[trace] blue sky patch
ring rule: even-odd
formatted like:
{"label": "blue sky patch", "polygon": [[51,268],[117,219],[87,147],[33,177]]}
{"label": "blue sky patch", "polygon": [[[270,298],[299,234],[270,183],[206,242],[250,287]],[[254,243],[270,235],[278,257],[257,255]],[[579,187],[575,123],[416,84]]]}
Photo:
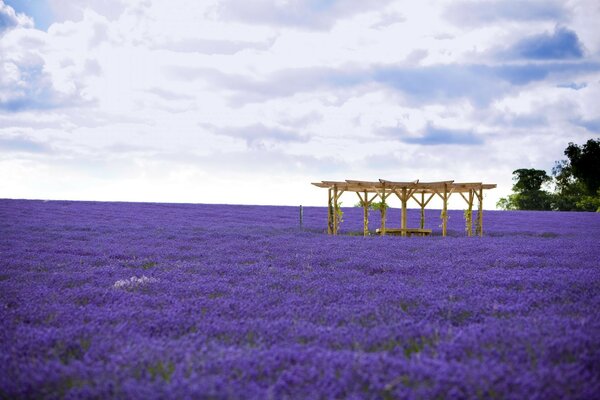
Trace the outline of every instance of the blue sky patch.
{"label": "blue sky patch", "polygon": [[600,118],[591,119],[575,118],[577,119],[572,119],[571,122],[588,130],[588,131],[596,133],[600,133]]}
{"label": "blue sky patch", "polygon": [[482,25],[504,21],[562,21],[566,17],[568,13],[559,0],[511,0],[513,1],[499,0],[476,1],[469,0],[467,1],[453,1],[446,11],[445,14],[448,19],[459,26],[469,25],[474,26]]}
{"label": "blue sky patch", "polygon": [[478,145],[483,144],[483,139],[472,131],[452,130],[453,129],[440,128],[428,125],[424,135],[417,137],[404,137],[399,139],[406,143],[426,145]]}
{"label": "blue sky patch", "polygon": [[382,136],[396,139],[404,143],[412,144],[416,144],[428,146],[445,145],[479,145],[484,143],[483,139],[471,130],[458,130],[439,127],[428,123],[421,135],[413,135],[409,134],[407,129],[401,126],[397,127],[380,128],[377,133]]}
{"label": "blue sky patch", "polygon": [[0,137],[0,152],[16,152],[39,153],[44,153],[50,150],[48,146],[39,142],[30,139],[25,137]]}
{"label": "blue sky patch", "polygon": [[584,54],[583,46],[575,32],[565,28],[558,28],[551,34],[546,33],[528,37],[514,44],[504,55],[510,57],[537,60],[548,60],[577,59],[582,58]]}
{"label": "blue sky patch", "polygon": [[566,88],[576,90],[580,90],[587,87],[587,83],[583,82],[582,83],[570,82],[571,83],[566,83],[558,84],[557,87],[560,88]]}
{"label": "blue sky patch", "polygon": [[33,18],[35,27],[45,31],[54,21],[54,13],[46,0],[4,0],[5,4],[9,5],[18,13],[23,13]]}

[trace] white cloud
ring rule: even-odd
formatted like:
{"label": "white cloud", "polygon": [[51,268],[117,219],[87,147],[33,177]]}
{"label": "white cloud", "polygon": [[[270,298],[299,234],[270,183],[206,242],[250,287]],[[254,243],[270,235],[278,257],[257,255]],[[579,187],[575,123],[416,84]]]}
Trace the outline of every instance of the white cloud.
{"label": "white cloud", "polygon": [[462,25],[466,24],[475,26],[508,21],[524,22],[528,23],[532,21],[562,21],[568,18],[570,15],[569,9],[565,8],[562,2],[554,0],[514,0],[510,1],[494,0],[484,2],[480,1],[466,0],[468,1],[457,1],[447,8],[445,13],[449,20],[458,25]]}
{"label": "white cloud", "polygon": [[[510,190],[512,170],[523,167],[550,168],[569,141],[582,142],[593,136],[600,117],[596,104],[600,91],[600,36],[595,22],[600,10],[590,2],[532,3],[516,11],[499,2],[491,2],[493,13],[472,2],[421,2],[409,5],[393,1],[274,2],[184,1],[102,1],[66,2],[48,0],[56,18],[46,31],[34,29],[31,20],[2,3],[1,14],[9,16],[0,33],[0,177],[5,197],[323,205],[323,194],[309,182],[324,179],[447,179],[498,182],[499,189],[491,192],[486,208]],[[501,58],[497,56],[524,38],[553,38],[563,28],[577,36],[583,55],[577,59],[545,61]],[[466,9],[473,11],[468,22],[460,14]]]}
{"label": "white cloud", "polygon": [[263,24],[289,28],[320,29],[328,29],[339,20],[355,14],[383,7],[390,0],[327,0],[323,1],[315,0],[308,1],[298,0],[250,0],[242,2],[231,0],[223,0],[217,7],[217,12],[220,17],[240,20],[252,24]]}

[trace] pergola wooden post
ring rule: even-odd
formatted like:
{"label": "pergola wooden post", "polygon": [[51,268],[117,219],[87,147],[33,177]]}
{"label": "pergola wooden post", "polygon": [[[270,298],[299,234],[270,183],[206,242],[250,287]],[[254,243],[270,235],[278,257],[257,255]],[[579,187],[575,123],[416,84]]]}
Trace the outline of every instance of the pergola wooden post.
{"label": "pergola wooden post", "polygon": [[381,235],[385,235],[386,233],[386,229],[387,207],[386,198],[392,193],[386,193],[385,185],[385,181],[383,184],[382,182],[382,189],[381,191],[377,191],[378,194],[381,199],[381,207],[380,211],[381,217]]}
{"label": "pergola wooden post", "polygon": [[333,221],[334,215],[333,217],[334,211],[332,201],[332,190],[330,187],[328,190],[328,234],[332,234],[333,232]]}
{"label": "pergola wooden post", "polygon": [[364,224],[363,231],[363,236],[366,236],[365,237],[369,235],[368,226],[368,215],[369,209],[372,203],[378,195],[376,192],[373,197],[370,199],[368,197],[368,192],[369,191],[365,190],[363,191],[364,195],[364,201],[360,196],[359,192],[356,192],[363,205],[364,214],[363,223]]}
{"label": "pergola wooden post", "polygon": [[483,236],[483,187],[480,187],[478,193],[477,192],[478,202],[477,224],[476,231],[477,233],[480,237]]}
{"label": "pergola wooden post", "polygon": [[362,197],[361,196],[360,192],[356,192],[356,193],[360,200],[360,204],[362,205],[363,209],[363,236],[368,236],[368,207],[369,209],[368,195],[366,190],[364,190],[364,198]]}
{"label": "pergola wooden post", "polygon": [[[402,189],[401,206],[402,204],[401,215],[401,229],[406,229],[407,225],[407,200],[406,196],[407,192],[407,188],[403,187]],[[402,232],[402,236],[406,236],[406,232]]]}
{"label": "pergola wooden post", "polygon": [[364,210],[363,223],[364,224],[363,231],[363,235],[364,237],[368,236],[369,232],[368,231],[368,214],[370,202],[368,200],[368,195],[366,190],[365,189],[364,193],[363,212]]}
{"label": "pergola wooden post", "polygon": [[421,202],[419,203],[420,207],[420,229],[424,229],[425,221],[424,205],[425,203],[425,194],[423,191],[421,194]]}
{"label": "pergola wooden post", "polygon": [[420,200],[413,194],[412,198],[415,200],[420,207],[420,229],[424,229],[425,221],[425,213],[424,211],[426,206],[435,195],[435,193],[431,193],[427,200],[425,200],[425,190],[421,191],[421,198]]}
{"label": "pergola wooden post", "polygon": [[472,212],[474,196],[474,190],[470,188],[469,192],[468,203],[467,213],[466,217],[468,218],[467,227],[467,236],[471,237],[473,233],[472,230]]}
{"label": "pergola wooden post", "polygon": [[442,236],[447,236],[447,221],[448,217],[447,212],[447,205],[449,197],[452,193],[452,189],[449,190],[448,183],[443,183],[443,192],[441,193],[434,189],[436,194],[442,198],[443,204],[441,215],[442,221]]}
{"label": "pergola wooden post", "polygon": [[447,184],[444,184],[443,208],[442,215],[442,235],[445,237],[447,234],[447,220],[448,218],[447,213],[447,209],[448,193],[448,189]]}
{"label": "pergola wooden post", "polygon": [[338,192],[337,185],[334,185],[333,192],[333,203],[334,207],[333,218],[333,235],[337,235],[338,221],[338,204],[337,206]]}
{"label": "pergola wooden post", "polygon": [[[414,194],[415,189],[411,188],[409,191],[408,184],[404,184],[401,188],[401,195],[395,188],[393,191],[401,201],[401,229],[405,230],[407,227],[407,202],[409,198]],[[406,232],[402,231],[400,236],[406,236]],[[413,182],[415,183],[409,183],[412,185],[417,183],[418,181]]]}
{"label": "pergola wooden post", "polygon": [[467,236],[471,237],[472,235],[472,212],[474,196],[474,189],[469,189],[468,194],[468,199],[462,192],[458,192],[465,201],[466,201],[467,205],[467,209],[465,212],[465,216],[466,228]]}

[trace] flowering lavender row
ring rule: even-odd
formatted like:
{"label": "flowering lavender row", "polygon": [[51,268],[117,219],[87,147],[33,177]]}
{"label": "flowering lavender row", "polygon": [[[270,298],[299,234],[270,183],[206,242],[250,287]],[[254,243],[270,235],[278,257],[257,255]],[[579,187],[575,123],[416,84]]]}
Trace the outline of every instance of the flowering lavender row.
{"label": "flowering lavender row", "polygon": [[[435,234],[427,238],[362,237],[362,209],[345,208],[340,237],[326,236],[326,208],[304,208],[304,227],[300,228],[297,207],[18,201],[0,199],[0,398],[376,398],[595,398],[600,391],[600,215],[591,213],[485,212],[483,238],[465,237],[462,210],[450,211],[449,237],[440,237],[439,210],[428,211],[426,224]],[[399,226],[399,210],[389,212],[387,227]],[[418,226],[419,212],[410,209],[408,226]],[[378,227],[378,214],[371,214],[371,229]]]}

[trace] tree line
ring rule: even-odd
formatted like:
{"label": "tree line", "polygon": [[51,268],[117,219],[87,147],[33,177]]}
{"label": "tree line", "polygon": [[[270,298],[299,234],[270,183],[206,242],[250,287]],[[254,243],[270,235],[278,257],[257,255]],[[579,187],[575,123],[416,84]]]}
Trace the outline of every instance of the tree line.
{"label": "tree line", "polygon": [[600,212],[600,138],[598,139],[590,139],[584,144],[580,146],[570,142],[564,152],[567,159],[556,161],[550,177],[544,170],[532,169],[518,169],[512,172],[514,184],[512,188],[513,193],[497,202],[497,207],[506,210],[547,210],[570,211],[593,211]]}

